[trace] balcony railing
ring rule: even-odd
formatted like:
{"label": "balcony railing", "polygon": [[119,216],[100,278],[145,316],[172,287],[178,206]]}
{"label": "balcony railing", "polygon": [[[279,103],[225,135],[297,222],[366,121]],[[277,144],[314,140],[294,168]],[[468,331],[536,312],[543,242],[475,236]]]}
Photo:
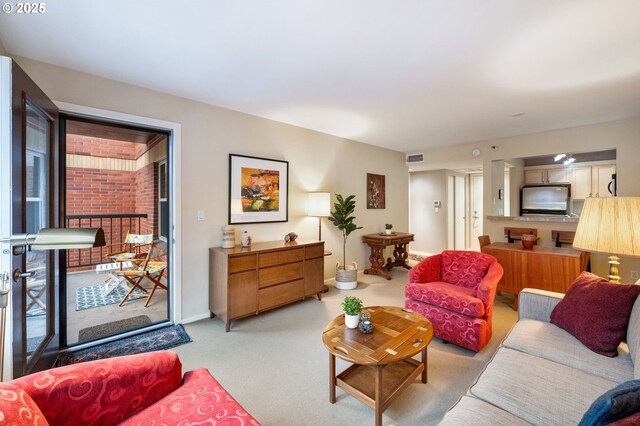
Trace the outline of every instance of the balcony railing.
{"label": "balcony railing", "polygon": [[[125,214],[103,214],[81,215],[68,215],[65,219],[67,228],[95,228],[99,227],[103,228],[107,245],[120,243],[124,240],[127,233],[137,234],[150,233],[153,231],[142,229],[146,225],[148,214],[128,213]],[[67,268],[80,268],[92,266],[106,262],[106,247],[99,247],[101,248],[67,250]]]}

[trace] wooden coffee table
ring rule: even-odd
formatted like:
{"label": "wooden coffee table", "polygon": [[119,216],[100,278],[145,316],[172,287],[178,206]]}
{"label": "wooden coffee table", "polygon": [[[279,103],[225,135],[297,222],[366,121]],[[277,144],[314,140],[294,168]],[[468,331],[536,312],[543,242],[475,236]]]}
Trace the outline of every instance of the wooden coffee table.
{"label": "wooden coffee table", "polygon": [[[398,307],[382,306],[363,307],[363,311],[369,311],[375,328],[371,334],[364,334],[358,329],[348,329],[344,323],[344,315],[338,316],[327,325],[323,333],[323,342],[329,352],[330,391],[329,399],[332,404],[336,402],[336,386],[375,410],[375,426],[382,425],[382,413],[400,394],[410,384],[421,374],[423,383],[427,383],[427,347],[433,336],[432,324],[423,316],[410,310]],[[336,376],[336,356],[353,364]],[[414,360],[410,357],[422,352],[421,361]]]}

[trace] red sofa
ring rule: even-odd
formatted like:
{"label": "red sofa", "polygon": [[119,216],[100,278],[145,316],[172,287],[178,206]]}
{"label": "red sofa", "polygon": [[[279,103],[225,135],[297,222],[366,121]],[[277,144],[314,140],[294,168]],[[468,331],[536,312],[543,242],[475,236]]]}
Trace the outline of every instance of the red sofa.
{"label": "red sofa", "polygon": [[498,283],[503,274],[503,269],[493,256],[477,252],[448,250],[437,255],[431,256],[421,261],[409,271],[408,282],[405,287],[405,307],[420,313],[431,321],[435,336],[476,352],[480,351],[490,340],[492,333],[492,317],[493,305]]}
{"label": "red sofa", "polygon": [[169,351],[158,351],[76,364],[40,372],[0,384],[0,424],[23,425],[173,425],[212,424],[229,426],[259,424],[211,375],[207,369],[199,369],[187,372],[182,377],[182,366],[177,354]]}

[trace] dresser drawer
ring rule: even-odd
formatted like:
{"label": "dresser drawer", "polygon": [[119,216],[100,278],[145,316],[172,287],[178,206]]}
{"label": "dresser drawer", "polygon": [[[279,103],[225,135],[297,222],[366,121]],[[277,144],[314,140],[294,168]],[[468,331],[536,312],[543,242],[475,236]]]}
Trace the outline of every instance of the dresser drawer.
{"label": "dresser drawer", "polygon": [[317,244],[319,245],[307,246],[305,249],[305,257],[306,259],[310,259],[322,257],[324,256],[324,244]]}
{"label": "dresser drawer", "polygon": [[293,263],[265,268],[259,270],[259,287],[262,288],[268,287],[273,285],[303,278],[303,262],[296,262],[298,263]]}
{"label": "dresser drawer", "polygon": [[257,265],[257,255],[252,254],[250,255],[238,256],[229,258],[228,264],[229,272],[230,274],[245,271],[252,270],[256,269]]}
{"label": "dresser drawer", "polygon": [[301,279],[283,284],[273,286],[266,288],[259,289],[258,307],[260,311],[281,305],[289,303],[293,301],[300,300],[304,297],[304,280]]}
{"label": "dresser drawer", "polygon": [[289,249],[265,253],[261,253],[259,256],[259,267],[261,268],[290,263],[302,261],[304,258],[304,247],[293,249]]}

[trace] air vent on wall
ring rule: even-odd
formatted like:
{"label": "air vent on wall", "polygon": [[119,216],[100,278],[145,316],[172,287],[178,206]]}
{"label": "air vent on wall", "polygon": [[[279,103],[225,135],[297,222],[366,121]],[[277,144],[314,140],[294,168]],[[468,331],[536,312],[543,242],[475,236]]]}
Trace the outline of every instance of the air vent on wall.
{"label": "air vent on wall", "polygon": [[416,154],[407,154],[406,158],[406,162],[407,164],[411,164],[422,163],[424,160],[424,155],[423,153],[420,153]]}

